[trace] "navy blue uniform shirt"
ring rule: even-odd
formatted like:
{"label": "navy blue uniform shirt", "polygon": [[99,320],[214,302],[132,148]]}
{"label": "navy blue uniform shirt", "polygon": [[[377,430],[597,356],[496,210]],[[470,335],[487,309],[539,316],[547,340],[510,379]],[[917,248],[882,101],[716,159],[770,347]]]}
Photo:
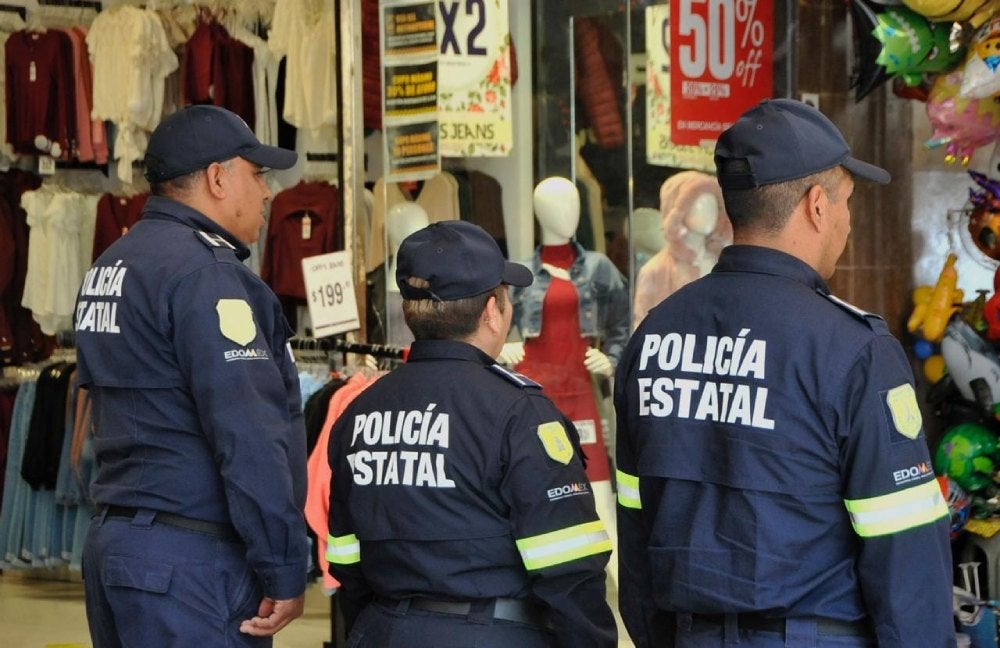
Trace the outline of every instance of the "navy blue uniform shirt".
{"label": "navy blue uniform shirt", "polygon": [[168,198],[150,197],[139,222],[98,258],[79,291],[75,320],[80,382],[92,395],[97,472],[91,493],[97,504],[146,508],[203,520],[232,523],[246,544],[248,560],[259,578],[265,595],[277,599],[294,598],[304,592],[308,546],[303,513],[306,485],[306,443],[296,371],[287,340],[291,333],[276,297],[263,281],[241,263],[249,251],[235,238],[199,212]]}
{"label": "navy blue uniform shirt", "polygon": [[612,544],[595,511],[593,496],[580,458],[577,431],[532,381],[495,365],[493,359],[472,345],[457,341],[418,340],[413,344],[407,361],[362,392],[336,421],[330,435],[329,458],[332,471],[328,559],[333,573],[343,584],[342,594],[348,626],[373,595],[394,599],[421,596],[435,599],[464,601],[504,597],[533,600],[548,606],[560,647],[617,646],[614,618],[606,602],[605,571]]}
{"label": "navy blue uniform shirt", "polygon": [[738,245],[725,248],[714,270],[656,306],[634,333],[618,368],[615,399],[618,421],[620,604],[623,618],[637,646],[673,646],[674,612],[712,613],[759,612],[779,618],[816,616],[848,621],[870,618],[883,648],[910,646],[954,646],[948,512],[931,469],[908,359],[881,319],[835,300],[822,278],[801,260],[772,249]]}

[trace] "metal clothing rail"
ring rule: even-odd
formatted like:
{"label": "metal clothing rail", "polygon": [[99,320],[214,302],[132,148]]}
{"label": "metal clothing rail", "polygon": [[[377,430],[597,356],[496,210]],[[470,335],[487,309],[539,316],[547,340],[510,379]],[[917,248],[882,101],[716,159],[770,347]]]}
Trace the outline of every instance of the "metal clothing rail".
{"label": "metal clothing rail", "polygon": [[330,351],[368,355],[383,358],[403,359],[407,351],[406,347],[366,343],[351,342],[338,338],[303,338],[293,337],[288,341],[294,350],[309,350]]}
{"label": "metal clothing rail", "polygon": [[11,13],[15,13],[19,15],[23,21],[26,19],[27,10],[25,6],[5,4],[0,4],[0,12]]}
{"label": "metal clothing rail", "polygon": [[81,8],[88,8],[93,9],[96,11],[101,11],[102,7],[102,2],[99,0],[38,0],[38,5],[51,6],[59,6]]}

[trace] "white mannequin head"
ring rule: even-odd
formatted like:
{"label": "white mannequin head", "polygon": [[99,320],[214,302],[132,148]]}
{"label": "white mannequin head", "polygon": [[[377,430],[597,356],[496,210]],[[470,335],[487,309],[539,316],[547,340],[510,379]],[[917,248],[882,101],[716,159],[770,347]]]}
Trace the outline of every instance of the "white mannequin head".
{"label": "white mannequin head", "polygon": [[533,196],[533,206],[535,215],[541,231],[541,245],[562,245],[567,243],[575,236],[580,216],[580,199],[578,191],[573,182],[563,177],[550,177],[537,184]]}
{"label": "white mannequin head", "polygon": [[395,280],[395,256],[402,241],[411,234],[429,225],[429,218],[424,208],[415,202],[405,201],[394,205],[386,213],[386,233],[389,249],[392,259],[387,274],[388,280],[387,284],[390,291],[399,292]]}
{"label": "white mannequin head", "polygon": [[394,205],[389,209],[386,219],[387,238],[390,252],[394,256],[404,238],[415,232],[429,225],[429,218],[425,210],[417,202],[405,201]]}
{"label": "white mannequin head", "polygon": [[662,218],[659,210],[647,207],[640,207],[634,211],[631,219],[627,224],[630,238],[633,242],[636,253],[643,253],[650,256],[660,251],[666,243],[662,227]]}
{"label": "white mannequin head", "polygon": [[697,197],[683,220],[687,231],[683,236],[683,240],[691,249],[699,251],[704,249],[709,235],[715,230],[719,215],[719,202],[714,194],[704,193]]}

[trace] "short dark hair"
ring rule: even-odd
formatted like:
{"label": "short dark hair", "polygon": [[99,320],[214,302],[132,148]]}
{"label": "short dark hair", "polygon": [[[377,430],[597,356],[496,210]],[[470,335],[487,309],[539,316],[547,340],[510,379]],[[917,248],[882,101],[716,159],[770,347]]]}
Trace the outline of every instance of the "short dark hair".
{"label": "short dark hair", "polygon": [[[503,311],[507,303],[505,283],[492,289],[468,298],[446,301],[430,299],[403,300],[402,309],[406,323],[416,339],[445,340],[463,340],[473,334],[479,326],[479,319],[490,297],[495,297],[499,308]],[[409,282],[418,284],[423,280],[411,276]],[[414,287],[421,288],[419,284]]]}
{"label": "short dark hair", "polygon": [[725,208],[735,231],[750,229],[769,232],[778,231],[784,226],[795,207],[812,186],[819,184],[831,195],[835,192],[841,180],[848,172],[841,167],[837,166],[797,179],[745,189],[722,189]]}
{"label": "short dark hair", "polygon": [[[207,171],[207,167],[167,180],[150,183],[150,194],[163,197],[172,197],[185,194],[191,190],[199,179],[202,178]],[[232,169],[232,161],[236,158],[230,158],[218,163],[228,170]]]}
{"label": "short dark hair", "polygon": [[207,169],[201,169],[193,172],[163,181],[150,183],[150,194],[156,196],[167,197],[171,197],[185,194],[191,190],[195,184],[197,180],[205,175]]}

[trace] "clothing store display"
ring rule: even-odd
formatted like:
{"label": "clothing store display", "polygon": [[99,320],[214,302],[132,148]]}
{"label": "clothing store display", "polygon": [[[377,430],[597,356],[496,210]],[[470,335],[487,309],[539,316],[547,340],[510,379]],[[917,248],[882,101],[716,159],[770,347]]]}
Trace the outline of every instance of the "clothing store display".
{"label": "clothing store display", "polygon": [[22,30],[11,35],[5,45],[7,126],[7,137],[15,152],[25,154],[49,154],[55,157],[68,157],[71,150],[71,143],[76,137],[74,68],[72,46],[69,36],[59,30],[36,31]]}
{"label": "clothing store display", "polygon": [[54,335],[59,331],[72,330],[76,293],[91,262],[98,195],[64,191],[48,184],[22,195],[21,204],[27,214],[27,222],[30,228],[27,265],[22,305],[32,311],[32,315],[45,334]]}
{"label": "clothing store display", "polygon": [[122,3],[100,12],[91,25],[86,39],[93,67],[93,118],[112,121],[117,129],[113,145],[114,157],[118,162],[117,177],[128,184],[132,179],[132,164],[143,158],[148,135],[160,121],[164,104],[165,88],[164,81],[178,66],[178,60],[169,43],[161,20],[155,11]]}
{"label": "clothing store display", "polygon": [[[580,319],[580,299],[573,281],[553,276],[545,293],[541,308],[541,315],[545,325],[541,327],[539,335],[525,339],[525,359],[514,368],[543,385],[543,391],[567,417],[571,419],[579,432],[581,445],[587,458],[586,473],[591,482],[610,480],[610,469],[604,435],[591,377],[584,364],[584,356],[592,341],[581,334]],[[576,251],[571,244],[559,246],[544,246],[539,250],[541,263],[568,270],[575,260]]]}
{"label": "clothing store display", "polygon": [[261,267],[261,277],[278,296],[304,300],[306,296],[301,262],[304,258],[343,249],[343,227],[339,212],[339,197],[337,187],[328,183],[303,181],[277,194],[273,199]]}
{"label": "clothing store display", "polygon": [[142,193],[131,196],[116,196],[108,193],[101,196],[98,201],[91,259],[95,260],[109,245],[122,236],[140,219],[148,194]]}
{"label": "clothing store display", "polygon": [[284,89],[285,95],[283,118],[298,128],[313,129],[337,123],[336,66],[334,5],[330,3],[313,3],[296,0],[278,0],[274,9],[274,17],[268,37],[268,44],[277,58],[287,58],[287,65]]}
{"label": "clothing store display", "polygon": [[232,37],[225,27],[213,20],[207,20],[200,23],[185,45],[181,69],[181,84],[184,104],[208,103],[224,107],[240,115],[247,124],[256,124],[254,78],[254,49]]}

